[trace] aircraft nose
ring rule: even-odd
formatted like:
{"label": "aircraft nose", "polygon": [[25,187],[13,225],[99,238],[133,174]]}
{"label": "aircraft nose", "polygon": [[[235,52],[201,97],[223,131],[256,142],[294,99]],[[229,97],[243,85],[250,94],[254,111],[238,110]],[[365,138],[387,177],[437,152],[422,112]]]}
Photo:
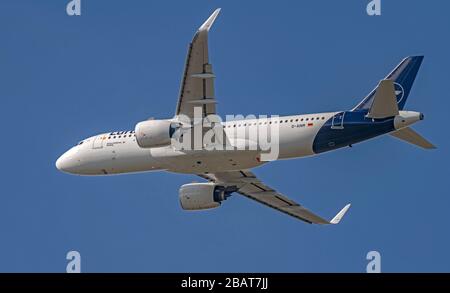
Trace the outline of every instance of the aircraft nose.
{"label": "aircraft nose", "polygon": [[63,171],[64,162],[63,161],[63,156],[60,156],[57,160],[55,164],[57,169],[61,171]]}
{"label": "aircraft nose", "polygon": [[75,156],[77,151],[75,149],[71,149],[62,155],[56,160],[55,165],[57,169],[63,172],[69,173],[76,174],[79,166],[79,161]]}

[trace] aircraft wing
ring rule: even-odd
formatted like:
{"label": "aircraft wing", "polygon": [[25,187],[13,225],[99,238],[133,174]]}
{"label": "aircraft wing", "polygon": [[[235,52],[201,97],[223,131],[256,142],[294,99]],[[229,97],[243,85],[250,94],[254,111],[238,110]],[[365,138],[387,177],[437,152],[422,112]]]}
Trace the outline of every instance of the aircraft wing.
{"label": "aircraft wing", "polygon": [[194,107],[201,107],[202,111],[202,118],[210,114],[216,114],[216,101],[214,91],[214,80],[215,76],[212,70],[212,66],[209,62],[208,45],[208,34],[211,27],[221,10],[217,9],[205,22],[198,30],[189,46],[185,66],[184,73],[182,78],[178,102],[175,115],[185,115],[191,119],[194,117]]}
{"label": "aircraft wing", "polygon": [[338,224],[350,207],[348,203],[333,219],[329,221],[315,214],[299,204],[264,184],[251,172],[247,170],[242,170],[240,171],[235,171],[206,174],[198,174],[198,176],[225,186],[236,187],[238,193],[272,208],[308,223],[313,224]]}

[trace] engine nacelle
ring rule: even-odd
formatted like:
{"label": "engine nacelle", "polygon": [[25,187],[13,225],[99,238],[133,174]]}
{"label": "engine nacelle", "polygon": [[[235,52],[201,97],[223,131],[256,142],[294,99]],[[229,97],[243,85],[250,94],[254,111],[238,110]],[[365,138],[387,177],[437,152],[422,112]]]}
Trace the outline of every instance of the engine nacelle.
{"label": "engine nacelle", "polygon": [[176,128],[175,124],[169,121],[165,120],[149,120],[147,121],[139,122],[135,128],[136,140],[138,144],[141,148],[148,148],[165,146],[171,144],[171,135],[175,132]]}
{"label": "engine nacelle", "polygon": [[206,183],[194,183],[182,185],[179,190],[179,197],[181,206],[185,210],[197,210],[210,209],[219,207],[222,201],[226,199],[229,195],[226,190],[223,186],[219,186],[211,182]]}

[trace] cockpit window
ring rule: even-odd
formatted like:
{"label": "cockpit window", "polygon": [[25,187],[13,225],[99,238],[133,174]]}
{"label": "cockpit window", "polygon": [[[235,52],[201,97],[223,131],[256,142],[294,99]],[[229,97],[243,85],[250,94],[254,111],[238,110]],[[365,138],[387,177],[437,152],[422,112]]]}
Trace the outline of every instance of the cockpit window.
{"label": "cockpit window", "polygon": [[80,145],[81,145],[85,142],[83,141],[82,141],[77,144]]}

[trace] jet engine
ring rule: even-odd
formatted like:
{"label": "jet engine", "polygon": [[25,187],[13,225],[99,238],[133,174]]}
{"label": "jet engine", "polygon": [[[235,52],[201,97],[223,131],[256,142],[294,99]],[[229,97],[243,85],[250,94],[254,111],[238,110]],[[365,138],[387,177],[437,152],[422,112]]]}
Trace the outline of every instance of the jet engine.
{"label": "jet engine", "polygon": [[172,122],[167,120],[150,120],[146,121],[140,122],[135,126],[136,140],[138,144],[141,148],[148,148],[165,146],[170,144],[172,135],[177,130],[178,124]]}
{"label": "jet engine", "polygon": [[237,190],[234,188],[220,186],[211,182],[206,183],[193,183],[182,185],[179,191],[179,197],[181,206],[185,210],[200,210],[216,208],[220,206],[222,201],[228,198],[232,192]]}

